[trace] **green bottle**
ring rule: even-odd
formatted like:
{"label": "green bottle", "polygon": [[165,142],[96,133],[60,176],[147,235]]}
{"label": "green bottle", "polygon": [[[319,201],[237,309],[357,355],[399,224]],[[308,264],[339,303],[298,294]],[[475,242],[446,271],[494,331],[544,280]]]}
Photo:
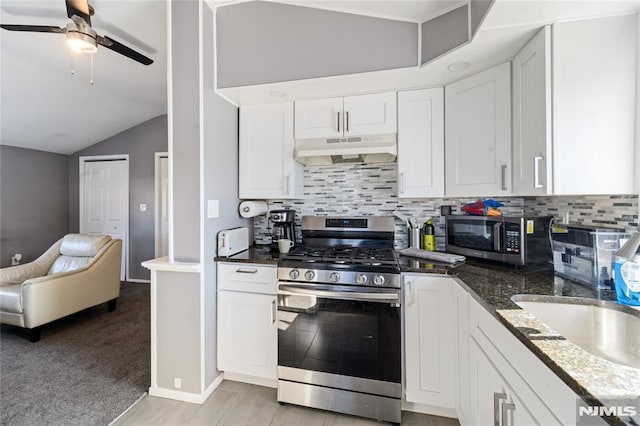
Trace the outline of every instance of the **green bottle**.
{"label": "green bottle", "polygon": [[424,224],[422,228],[423,235],[422,248],[428,251],[435,251],[436,247],[435,240],[435,229],[431,219],[428,219]]}

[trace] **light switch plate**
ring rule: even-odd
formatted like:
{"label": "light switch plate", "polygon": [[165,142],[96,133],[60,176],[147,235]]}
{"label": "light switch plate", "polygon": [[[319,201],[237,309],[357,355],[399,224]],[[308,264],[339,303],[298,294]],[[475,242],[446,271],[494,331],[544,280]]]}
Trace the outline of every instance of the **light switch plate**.
{"label": "light switch plate", "polygon": [[218,218],[219,216],[219,200],[208,200],[207,209],[207,218]]}
{"label": "light switch plate", "polygon": [[145,203],[140,203],[139,206],[139,211],[142,212],[146,212],[147,210],[147,204]]}

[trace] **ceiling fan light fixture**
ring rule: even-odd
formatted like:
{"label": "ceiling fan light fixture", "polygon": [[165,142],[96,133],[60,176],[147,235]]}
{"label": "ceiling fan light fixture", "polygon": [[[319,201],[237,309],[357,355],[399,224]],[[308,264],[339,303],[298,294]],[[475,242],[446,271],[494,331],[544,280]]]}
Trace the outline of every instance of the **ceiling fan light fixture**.
{"label": "ceiling fan light fixture", "polygon": [[86,25],[78,25],[74,22],[72,22],[67,25],[66,38],[66,43],[71,49],[77,53],[95,53],[97,50],[97,44],[96,40],[97,36],[96,32],[90,27]]}

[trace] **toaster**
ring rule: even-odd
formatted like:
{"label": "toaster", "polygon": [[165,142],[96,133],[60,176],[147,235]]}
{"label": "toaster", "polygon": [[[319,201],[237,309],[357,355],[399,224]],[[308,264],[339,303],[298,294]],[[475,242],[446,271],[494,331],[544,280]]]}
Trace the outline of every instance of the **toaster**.
{"label": "toaster", "polygon": [[217,252],[219,257],[228,257],[248,249],[249,243],[249,232],[247,227],[240,227],[221,231],[217,234]]}

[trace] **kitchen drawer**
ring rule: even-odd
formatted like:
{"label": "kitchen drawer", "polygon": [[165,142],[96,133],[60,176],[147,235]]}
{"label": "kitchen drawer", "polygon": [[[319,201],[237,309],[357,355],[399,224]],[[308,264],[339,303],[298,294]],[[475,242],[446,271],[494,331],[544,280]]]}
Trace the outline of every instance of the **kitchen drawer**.
{"label": "kitchen drawer", "polygon": [[227,290],[268,294],[276,294],[277,290],[277,266],[265,265],[238,263],[218,263],[218,290]]}

